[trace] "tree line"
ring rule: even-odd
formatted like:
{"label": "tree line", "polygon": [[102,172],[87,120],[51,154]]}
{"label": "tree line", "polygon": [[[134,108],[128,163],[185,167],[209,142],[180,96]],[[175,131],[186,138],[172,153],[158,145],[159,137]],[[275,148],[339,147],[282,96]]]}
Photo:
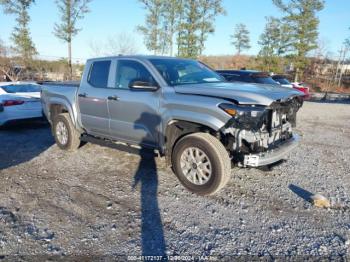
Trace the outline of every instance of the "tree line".
{"label": "tree line", "polygon": [[146,11],[146,17],[143,25],[138,26],[137,30],[144,35],[144,42],[148,50],[156,54],[164,55],[165,54],[174,55],[174,44],[177,48],[177,56],[195,58],[203,53],[207,36],[215,31],[214,23],[217,16],[227,14],[222,5],[222,0],[139,0]]}
{"label": "tree line", "polygon": [[[282,17],[278,18],[271,16],[266,18],[266,24],[263,32],[260,36],[258,43],[261,48],[257,57],[263,70],[273,72],[281,72],[286,64],[289,63],[295,76],[294,81],[298,81],[306,70],[307,72],[311,68],[315,69],[315,64],[320,64],[330,59],[324,54],[325,50],[322,50],[322,43],[319,42],[318,34],[319,19],[316,14],[324,8],[324,0],[300,0],[294,1],[272,0],[274,4],[282,13]],[[339,58],[337,65],[330,80],[339,86],[344,72],[341,68],[346,62],[346,58],[350,50],[350,37],[344,41],[340,51]],[[244,24],[240,24],[236,26],[235,33],[232,37],[234,39],[233,43],[237,50],[240,55],[241,49],[245,50],[250,48],[249,32]],[[316,51],[312,59],[308,56],[312,50]]]}
{"label": "tree line", "polygon": [[[209,35],[215,33],[215,22],[218,16],[227,14],[223,4],[223,0],[139,0],[140,5],[145,9],[145,22],[136,29],[142,34],[146,48],[151,52],[158,55],[166,55],[193,58],[197,58],[202,55]],[[266,24],[258,42],[261,48],[256,58],[264,65],[264,70],[279,72],[283,66],[283,61],[288,61],[292,66],[295,73],[295,81],[300,78],[310,62],[307,57],[309,53],[317,48],[319,19],[318,14],[324,7],[324,0],[271,0],[280,12],[278,17],[266,17]],[[15,17],[16,23],[11,38],[14,53],[21,59],[23,65],[28,66],[38,52],[30,35],[29,25],[30,19],[29,10],[36,0],[0,0],[0,4],[3,8],[4,12]],[[77,21],[84,18],[85,14],[89,12],[88,6],[92,0],[55,0],[60,19],[53,25],[53,35],[67,44],[69,74],[72,75],[72,41],[82,28],[77,28]],[[230,36],[232,44],[236,50],[238,55],[251,48],[249,31],[246,25],[239,23],[233,28],[233,32]],[[109,40],[108,45],[112,49],[126,50],[133,41],[129,40],[127,46]],[[350,49],[350,39],[344,42],[345,51]],[[119,39],[128,39],[124,36]]]}
{"label": "tree line", "polygon": [[[138,27],[139,31],[143,33],[146,46],[148,50],[152,51],[156,54],[163,54],[167,53],[173,56],[173,42],[177,42],[177,56],[196,58],[202,55],[208,35],[214,33],[215,29],[214,23],[217,16],[226,14],[221,0],[176,0],[172,1],[152,0],[140,0],[147,12],[145,25]],[[324,0],[272,0],[274,5],[281,11],[281,18],[267,17],[266,25],[264,31],[260,37],[259,44],[261,47],[258,57],[263,60],[268,71],[276,71],[281,57],[286,56],[292,61],[295,68],[296,81],[305,69],[308,63],[307,54],[317,47],[318,31],[319,20],[316,14],[324,8]],[[241,23],[234,28],[234,33],[231,35],[232,43],[236,50],[238,55],[251,47],[249,36],[249,31],[245,25]]]}

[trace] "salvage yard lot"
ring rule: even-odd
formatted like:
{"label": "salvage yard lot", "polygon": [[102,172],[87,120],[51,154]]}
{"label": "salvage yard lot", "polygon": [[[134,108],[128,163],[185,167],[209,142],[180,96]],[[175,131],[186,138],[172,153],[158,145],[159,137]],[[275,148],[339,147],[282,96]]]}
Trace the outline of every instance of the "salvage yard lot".
{"label": "salvage yard lot", "polygon": [[[48,126],[36,125],[33,129],[24,126],[1,129],[0,137],[0,255],[36,255],[40,254],[65,255],[105,255],[110,254],[133,255],[149,254],[188,255],[264,255],[268,256],[289,255],[350,255],[350,104],[334,104],[307,102],[299,113],[297,133],[303,137],[300,146],[290,154],[288,161],[269,169],[233,169],[231,179],[227,186],[214,196],[202,197],[191,194],[182,187],[170,169],[166,168],[163,160],[146,156],[142,157],[124,152],[89,144],[72,153],[62,151],[55,145]],[[309,192],[322,194],[329,198],[332,204],[332,209],[318,209],[303,199]]]}

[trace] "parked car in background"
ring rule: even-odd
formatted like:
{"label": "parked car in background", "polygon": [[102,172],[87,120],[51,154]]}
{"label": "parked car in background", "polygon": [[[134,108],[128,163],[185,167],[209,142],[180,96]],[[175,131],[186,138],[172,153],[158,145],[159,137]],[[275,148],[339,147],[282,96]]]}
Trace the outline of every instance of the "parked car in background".
{"label": "parked car in background", "polygon": [[232,82],[244,82],[251,83],[266,84],[279,86],[280,84],[274,80],[272,78],[268,72],[262,72],[254,70],[216,70],[216,72],[217,72],[223,76],[227,81]]}
{"label": "parked car in background", "polygon": [[304,85],[306,84],[300,83],[292,83],[288,80],[286,76],[281,75],[277,75],[271,76],[270,73],[253,70],[215,70],[220,74],[229,82],[243,82],[261,84],[265,84],[290,88],[293,88],[304,93],[303,99],[306,100],[310,98],[309,88]]}
{"label": "parked car in background", "polygon": [[287,76],[283,75],[272,75],[272,79],[277,82],[284,87],[293,88],[293,84],[288,80]]}
{"label": "parked car in background", "polygon": [[303,100],[306,100],[310,99],[311,95],[309,89],[309,88],[305,83],[301,82],[294,82],[290,84],[294,85],[293,86],[293,88],[298,90],[304,93],[305,94],[303,98],[305,99]]}
{"label": "parked car in background", "polygon": [[309,89],[306,85],[305,83],[297,82],[292,83],[292,82],[289,81],[287,76],[285,75],[273,75],[272,78],[277,82],[282,85],[282,86],[296,89],[304,93],[304,97],[303,98],[304,100],[308,100],[310,98],[310,94]]}
{"label": "parked car in background", "polygon": [[39,118],[43,117],[41,102],[40,96],[41,86],[33,82],[5,82],[0,84],[0,126],[10,122],[29,119]]}

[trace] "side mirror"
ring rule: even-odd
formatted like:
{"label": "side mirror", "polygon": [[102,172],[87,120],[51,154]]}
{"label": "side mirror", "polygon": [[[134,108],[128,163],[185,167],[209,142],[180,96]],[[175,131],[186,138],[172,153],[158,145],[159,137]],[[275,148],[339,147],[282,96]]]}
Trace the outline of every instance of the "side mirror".
{"label": "side mirror", "polygon": [[147,91],[147,90],[151,91],[155,91],[159,88],[157,84],[153,82],[150,82],[146,80],[134,80],[130,82],[129,87],[131,89],[138,90],[142,90]]}

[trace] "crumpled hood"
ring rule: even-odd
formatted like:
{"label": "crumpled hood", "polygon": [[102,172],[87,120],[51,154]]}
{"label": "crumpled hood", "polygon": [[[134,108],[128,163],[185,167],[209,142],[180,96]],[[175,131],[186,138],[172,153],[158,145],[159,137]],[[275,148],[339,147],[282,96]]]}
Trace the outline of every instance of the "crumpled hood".
{"label": "crumpled hood", "polygon": [[299,96],[303,96],[304,94],[298,90],[272,85],[257,84],[239,83],[233,83],[221,82],[219,83],[210,83],[191,85],[182,85],[174,87],[176,92],[182,94],[202,95],[206,96],[219,97],[228,99],[232,99],[236,101],[240,104],[253,104],[260,105],[269,106],[272,102],[280,100],[285,100],[292,97]]}

